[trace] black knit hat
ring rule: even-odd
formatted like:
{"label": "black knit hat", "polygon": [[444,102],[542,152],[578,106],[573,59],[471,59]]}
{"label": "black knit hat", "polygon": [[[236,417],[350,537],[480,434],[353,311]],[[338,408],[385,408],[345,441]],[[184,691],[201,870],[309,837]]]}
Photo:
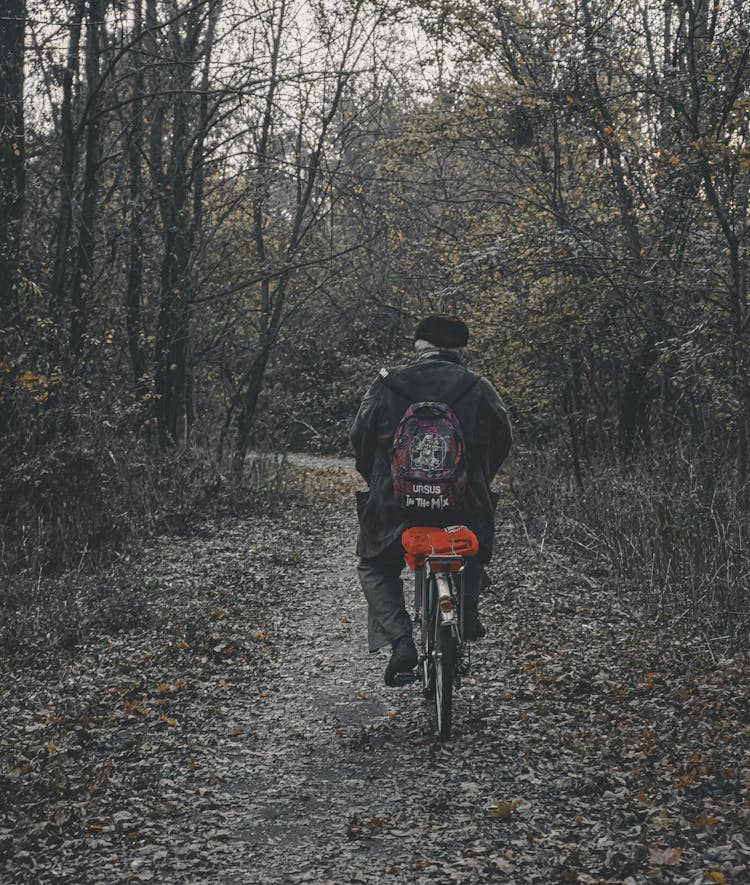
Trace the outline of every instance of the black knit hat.
{"label": "black knit hat", "polygon": [[414,340],[422,339],[428,341],[438,347],[451,348],[459,348],[467,345],[469,334],[468,326],[456,316],[438,315],[432,315],[425,318],[417,325],[414,336]]}

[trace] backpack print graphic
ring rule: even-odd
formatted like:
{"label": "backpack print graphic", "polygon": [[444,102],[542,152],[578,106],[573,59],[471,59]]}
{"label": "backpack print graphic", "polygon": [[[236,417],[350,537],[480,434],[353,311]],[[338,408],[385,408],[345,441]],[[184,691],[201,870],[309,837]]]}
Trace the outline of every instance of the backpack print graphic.
{"label": "backpack print graphic", "polygon": [[[459,420],[451,405],[463,396],[480,379],[472,373],[466,373],[452,396],[447,397],[447,402],[429,401],[413,402],[409,405],[394,432],[390,469],[394,495],[401,509],[410,515],[441,521],[460,512],[467,486],[467,457],[465,441]],[[409,401],[409,393],[382,368],[380,375],[385,385]]]}
{"label": "backpack print graphic", "polygon": [[445,437],[437,433],[427,433],[422,436],[413,436],[409,452],[410,469],[415,470],[433,472],[439,470],[444,465],[449,449],[449,444]]}

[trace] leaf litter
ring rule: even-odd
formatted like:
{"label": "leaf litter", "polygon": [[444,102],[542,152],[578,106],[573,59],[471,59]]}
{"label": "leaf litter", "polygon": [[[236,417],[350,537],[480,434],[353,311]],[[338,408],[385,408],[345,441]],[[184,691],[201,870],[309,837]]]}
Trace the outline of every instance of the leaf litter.
{"label": "leaf litter", "polygon": [[228,520],[204,526],[198,538],[163,538],[144,551],[138,590],[151,612],[150,628],[98,637],[64,657],[2,671],[0,877],[4,882],[135,882],[424,883],[738,883],[750,881],[750,735],[747,658],[707,648],[705,639],[655,623],[640,612],[636,596],[617,586],[604,569],[578,563],[563,549],[533,547],[508,513],[501,512],[491,594],[482,603],[490,635],[472,649],[472,672],[455,696],[455,738],[440,745],[418,688],[391,691],[381,684],[386,657],[366,653],[365,607],[356,579],[353,550],[356,527],[349,495],[356,482],[346,464],[303,462],[295,468],[311,502],[274,519]]}

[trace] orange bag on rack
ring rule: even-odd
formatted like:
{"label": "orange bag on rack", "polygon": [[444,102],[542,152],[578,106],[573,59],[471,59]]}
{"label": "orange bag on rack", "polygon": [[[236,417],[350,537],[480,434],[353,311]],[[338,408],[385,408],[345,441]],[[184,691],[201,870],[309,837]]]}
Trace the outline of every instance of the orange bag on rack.
{"label": "orange bag on rack", "polygon": [[[422,566],[427,555],[459,555],[466,558],[476,555],[478,551],[478,541],[475,534],[465,526],[458,525],[443,528],[431,526],[418,526],[409,528],[404,531],[401,539],[405,552],[405,562],[412,571]],[[446,566],[451,571],[458,571],[461,563],[453,563]]]}

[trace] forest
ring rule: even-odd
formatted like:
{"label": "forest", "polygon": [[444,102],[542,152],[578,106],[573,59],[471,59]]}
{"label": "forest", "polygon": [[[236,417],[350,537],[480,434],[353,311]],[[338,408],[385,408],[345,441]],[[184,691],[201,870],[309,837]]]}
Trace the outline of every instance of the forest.
{"label": "forest", "polygon": [[458,313],[471,324],[470,363],[492,380],[512,412],[516,433],[514,490],[531,531],[560,538],[586,557],[605,557],[625,581],[637,581],[657,607],[713,623],[732,636],[747,625],[750,390],[747,276],[750,167],[750,11],[741,0],[608,3],[591,0],[481,4],[224,0],[77,0],[69,2],[6,1],[1,23],[0,270],[0,530],[7,646],[15,610],[68,570],[93,567],[155,525],[232,500],[261,498],[263,481],[246,470],[248,451],[347,452],[349,426],[363,392],[380,365],[408,359],[413,323],[427,312]]}
{"label": "forest", "polygon": [[[742,883],[750,870],[749,640],[750,629],[750,3],[735,0],[0,0],[0,791],[0,878],[7,882],[472,883]],[[379,369],[411,361],[415,324],[428,314],[456,314],[471,328],[464,361],[498,389],[513,421],[514,449],[497,478],[496,550],[481,606],[488,636],[471,647],[469,676],[456,694],[452,741],[438,742],[413,691],[383,689],[382,659],[366,652],[366,607],[355,573],[356,476],[348,436],[360,402]]]}

